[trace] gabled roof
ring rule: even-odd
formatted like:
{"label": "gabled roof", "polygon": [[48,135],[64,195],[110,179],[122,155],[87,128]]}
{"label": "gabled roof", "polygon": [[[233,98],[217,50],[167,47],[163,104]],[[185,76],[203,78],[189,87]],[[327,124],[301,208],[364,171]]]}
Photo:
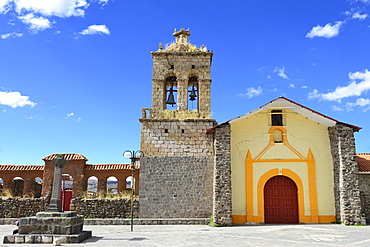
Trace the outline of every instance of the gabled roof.
{"label": "gabled roof", "polygon": [[[131,164],[87,164],[85,167],[86,170],[102,171],[105,170],[131,170]],[[138,164],[136,164],[135,167],[135,169],[140,169],[140,165]]]}
{"label": "gabled roof", "polygon": [[12,172],[25,171],[40,171],[44,170],[44,165],[0,165],[0,171],[8,171]]}
{"label": "gabled roof", "polygon": [[[87,161],[88,159],[82,155],[80,154],[71,153],[68,153],[64,154],[64,159],[69,160],[85,160]],[[51,154],[51,155],[45,157],[41,160],[47,161],[52,160],[56,157],[57,154]]]}
{"label": "gabled roof", "polygon": [[359,172],[370,172],[370,153],[359,153],[355,156],[357,156],[358,168]]}
{"label": "gabled roof", "polygon": [[221,125],[227,123],[232,123],[251,116],[260,112],[267,109],[271,109],[279,110],[288,109],[293,111],[311,120],[321,124],[328,127],[333,126],[338,123],[344,124],[352,128],[356,131],[358,131],[362,128],[356,126],[341,122],[325,115],[311,109],[284,97],[280,97],[274,100],[273,100],[266,104],[250,112],[238,117],[225,122],[212,128],[207,130],[208,132]]}

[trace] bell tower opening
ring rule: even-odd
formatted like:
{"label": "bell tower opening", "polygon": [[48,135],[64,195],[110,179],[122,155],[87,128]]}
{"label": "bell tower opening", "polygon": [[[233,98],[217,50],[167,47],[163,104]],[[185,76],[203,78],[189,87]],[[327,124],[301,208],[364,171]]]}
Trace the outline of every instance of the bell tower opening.
{"label": "bell tower opening", "polygon": [[165,109],[170,110],[176,110],[177,108],[177,85],[176,77],[172,76],[166,79],[165,84],[166,91],[165,95],[165,99],[164,99],[166,107],[165,108]]}
{"label": "bell tower opening", "polygon": [[188,110],[198,110],[198,79],[195,77],[191,77],[189,78],[188,89]]}

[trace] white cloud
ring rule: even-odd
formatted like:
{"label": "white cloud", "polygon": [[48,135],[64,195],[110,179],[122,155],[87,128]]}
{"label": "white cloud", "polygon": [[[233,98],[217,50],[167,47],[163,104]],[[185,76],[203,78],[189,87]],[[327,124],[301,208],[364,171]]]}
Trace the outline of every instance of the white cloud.
{"label": "white cloud", "polygon": [[364,20],[365,19],[368,17],[368,14],[361,14],[358,12],[357,12],[353,14],[352,17],[354,19]]}
{"label": "white cloud", "polygon": [[[50,28],[55,21],[53,17],[67,18],[70,17],[84,17],[87,10],[91,4],[98,4],[101,6],[107,5],[111,0],[0,0],[0,14],[5,14],[11,11],[11,17],[15,17],[22,21],[24,24],[29,25],[32,32],[38,32]],[[91,29],[87,29],[86,34],[91,34],[100,33],[109,34],[108,28],[104,25],[93,25]],[[15,25],[11,21],[10,24]]]}
{"label": "white cloud", "polygon": [[358,107],[362,108],[363,111],[368,111],[370,108],[370,100],[368,99],[360,98],[358,99],[354,102],[348,102],[346,103],[347,111],[351,111],[353,107],[359,106]]}
{"label": "white cloud", "polygon": [[314,90],[308,93],[308,99],[311,99],[320,98],[321,95],[319,93],[317,89],[314,89]]}
{"label": "white cloud", "polygon": [[108,4],[109,0],[99,0],[99,3],[103,5],[103,6],[107,4]]}
{"label": "white cloud", "polygon": [[[325,100],[339,100],[339,101],[343,98],[354,96],[359,96],[370,89],[370,71],[366,70],[364,71],[366,72],[361,72],[349,73],[349,78],[353,81],[347,86],[339,86],[332,92],[327,93],[325,94],[321,94],[321,98]],[[357,80],[359,80],[358,84]]]}
{"label": "white cloud", "polygon": [[11,6],[10,7],[10,2],[11,4],[12,0],[0,0],[0,13],[2,13],[6,14],[9,10]]}
{"label": "white cloud", "polygon": [[273,72],[277,73],[278,76],[282,78],[290,80],[289,79],[289,78],[285,73],[285,67],[283,66],[282,68],[276,67],[275,68]]}
{"label": "white cloud", "polygon": [[289,86],[291,88],[296,88],[295,85],[296,84],[290,83]]}
{"label": "white cloud", "polygon": [[336,105],[332,106],[332,110],[335,111],[343,111],[343,108],[338,106],[334,106]]}
{"label": "white cloud", "polygon": [[106,25],[92,25],[80,32],[80,34],[85,35],[104,34],[110,35],[110,32]]}
{"label": "white cloud", "polygon": [[38,13],[46,16],[69,17],[74,16],[78,16],[83,17],[85,13],[85,8],[89,6],[85,0],[13,0],[17,12],[20,14],[25,13],[23,12]]}
{"label": "white cloud", "polygon": [[73,121],[77,121],[78,122],[83,118],[79,117],[76,118],[75,114],[72,112],[70,114],[69,112],[65,118],[66,119],[71,119]]}
{"label": "white cloud", "polygon": [[31,13],[24,16],[20,16],[19,18],[23,23],[28,24],[31,31],[35,32],[42,31],[51,27],[51,24],[49,20],[42,17],[35,17],[34,14]]}
{"label": "white cloud", "polygon": [[33,107],[37,104],[29,100],[29,96],[23,96],[18,92],[0,92],[0,104],[9,106],[13,108],[26,106],[28,105],[32,107]]}
{"label": "white cloud", "polygon": [[249,98],[248,99],[252,98],[261,94],[263,90],[262,89],[261,87],[256,88],[252,87],[246,89],[247,92],[244,94],[238,94],[238,96],[245,97]]}
{"label": "white cloud", "polygon": [[1,36],[0,35],[1,39],[16,38],[21,37],[24,35],[21,33],[11,32],[13,33],[3,34]]}
{"label": "white cloud", "polygon": [[309,38],[320,37],[331,38],[336,36],[339,34],[339,30],[341,26],[344,23],[341,21],[339,21],[335,23],[337,24],[332,25],[330,22],[323,27],[319,25],[318,24],[315,28],[314,26],[309,33],[307,33],[306,37]]}

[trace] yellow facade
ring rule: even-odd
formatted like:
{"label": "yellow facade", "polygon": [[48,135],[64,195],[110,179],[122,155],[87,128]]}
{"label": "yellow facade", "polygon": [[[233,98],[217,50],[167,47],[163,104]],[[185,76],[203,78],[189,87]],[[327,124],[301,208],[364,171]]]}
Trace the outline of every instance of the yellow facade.
{"label": "yellow facade", "polygon": [[272,126],[271,109],[265,109],[241,119],[230,121],[231,131],[231,151],[233,223],[253,222],[257,223],[264,222],[264,212],[263,189],[266,182],[272,177],[279,175],[288,177],[294,181],[298,190],[298,206],[299,222],[306,223],[329,223],[335,221],[333,165],[328,134],[328,127],[310,119],[290,109],[282,107],[283,126]]}

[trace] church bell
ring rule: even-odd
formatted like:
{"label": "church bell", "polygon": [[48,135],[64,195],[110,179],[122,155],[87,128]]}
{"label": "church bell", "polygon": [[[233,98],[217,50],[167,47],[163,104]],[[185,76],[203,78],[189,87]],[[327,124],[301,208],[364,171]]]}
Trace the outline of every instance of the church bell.
{"label": "church bell", "polygon": [[196,100],[197,94],[196,96],[196,91],[194,87],[195,86],[192,86],[192,90],[190,91],[189,100],[192,101]]}
{"label": "church bell", "polygon": [[166,101],[166,104],[171,104],[169,105],[173,106],[177,103],[175,101],[173,91],[174,93],[173,86],[170,87],[170,88],[168,97]]}

